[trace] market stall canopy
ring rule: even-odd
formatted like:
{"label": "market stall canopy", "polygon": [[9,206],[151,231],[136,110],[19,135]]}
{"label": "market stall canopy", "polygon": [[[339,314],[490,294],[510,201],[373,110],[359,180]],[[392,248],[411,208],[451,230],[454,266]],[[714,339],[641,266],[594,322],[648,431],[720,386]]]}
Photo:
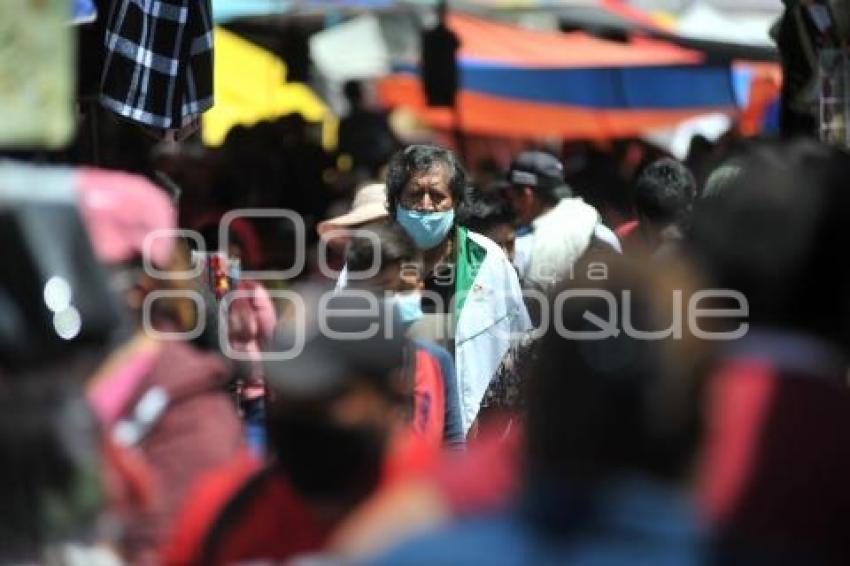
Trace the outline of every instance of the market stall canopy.
{"label": "market stall canopy", "polygon": [[[521,138],[604,139],[636,135],[648,130],[677,123],[694,116],[714,112],[731,113],[736,111],[730,70],[727,65],[704,64],[700,53],[657,41],[635,38],[626,43],[602,40],[580,32],[567,34],[538,32],[452,13],[448,22],[461,41],[460,59],[462,90],[459,97],[460,125],[464,131],[477,134]],[[406,106],[414,109],[432,126],[443,128],[455,127],[452,110],[427,108],[413,63],[381,82],[380,91],[383,101],[390,106]]]}
{"label": "market stall canopy", "polygon": [[250,125],[264,119],[269,119],[292,113],[300,113],[307,121],[324,123],[323,131],[326,143],[332,142],[329,138],[335,130],[335,118],[323,101],[306,85],[298,83],[286,83],[286,69],[284,63],[272,54],[242,38],[222,28],[215,28],[216,51],[214,77],[216,103],[203,117],[202,137],[205,144],[213,146],[220,145],[231,128],[237,124]]}

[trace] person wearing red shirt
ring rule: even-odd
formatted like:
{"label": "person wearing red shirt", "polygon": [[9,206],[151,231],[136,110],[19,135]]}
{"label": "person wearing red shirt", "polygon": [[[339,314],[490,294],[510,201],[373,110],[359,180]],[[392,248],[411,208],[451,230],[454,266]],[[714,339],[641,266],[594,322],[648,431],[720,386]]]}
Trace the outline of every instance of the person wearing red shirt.
{"label": "person wearing red shirt", "polygon": [[377,222],[362,227],[358,233],[351,238],[346,255],[347,284],[346,291],[379,293],[393,302],[407,330],[407,334],[415,338],[414,391],[414,402],[412,424],[413,430],[434,446],[461,447],[465,442],[461,420],[456,372],[452,355],[426,332],[421,332],[419,324],[423,316],[422,306],[423,272],[422,255],[406,232],[395,223]]}
{"label": "person wearing red shirt", "polygon": [[[376,311],[352,296],[332,296],[314,309],[305,309],[306,319],[301,336],[308,336],[299,355],[288,361],[265,361],[266,375],[270,390],[267,425],[269,460],[265,463],[246,457],[208,476],[190,496],[170,540],[162,550],[165,564],[225,564],[253,560],[283,561],[299,555],[320,552],[333,529],[382,485],[410,472],[428,466],[436,454],[409,432],[411,405],[411,348],[401,323],[389,303],[379,303]],[[279,332],[274,344],[278,352],[298,348],[298,330]]]}

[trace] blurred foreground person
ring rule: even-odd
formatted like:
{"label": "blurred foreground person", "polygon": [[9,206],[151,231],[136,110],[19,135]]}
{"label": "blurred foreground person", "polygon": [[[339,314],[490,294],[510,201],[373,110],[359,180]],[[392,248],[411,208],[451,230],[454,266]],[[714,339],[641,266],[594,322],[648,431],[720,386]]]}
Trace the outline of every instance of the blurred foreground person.
{"label": "blurred foreground person", "polygon": [[[250,447],[260,454],[265,447],[264,424],[265,383],[259,353],[272,337],[277,321],[277,314],[269,293],[260,281],[241,277],[242,272],[263,269],[262,248],[258,234],[252,224],[244,218],[236,218],[229,222],[228,249],[223,251],[219,232],[223,214],[214,212],[198,221],[198,231],[204,243],[205,250],[211,251],[214,255],[197,257],[193,251],[193,260],[198,261],[208,270],[210,261],[228,266],[219,268],[225,275],[207,283],[205,291],[209,311],[215,311],[219,305],[215,299],[231,291],[236,291],[230,297],[225,320],[207,320],[203,343],[215,351],[222,352],[218,325],[226,324],[227,342],[233,352],[234,380],[233,387],[237,406],[245,424],[246,438]],[[225,251],[225,259],[215,255]]]}
{"label": "blurred foreground person", "polygon": [[549,292],[566,279],[571,278],[573,266],[588,250],[599,248],[620,251],[619,241],[612,231],[604,225],[596,209],[573,195],[565,181],[563,165],[557,158],[547,153],[538,151],[526,151],[518,155],[511,164],[508,175],[510,186],[506,193],[516,215],[516,222],[520,228],[516,243],[515,262],[524,286]]}
{"label": "blurred foreground person", "polygon": [[382,485],[405,473],[406,466],[418,467],[418,458],[428,458],[418,451],[408,426],[411,407],[411,350],[404,334],[404,327],[390,304],[382,303],[372,312],[363,301],[340,295],[330,297],[325,306],[307,310],[300,329],[304,348],[298,353],[298,326],[281,332],[274,342],[277,351],[298,354],[288,361],[266,361],[266,373],[271,391],[267,423],[270,458],[266,464],[252,459],[239,460],[207,477],[190,497],[165,554],[167,564],[226,564],[251,561],[284,561],[302,554],[321,552],[332,530]]}
{"label": "blurred foreground person", "polygon": [[104,357],[120,318],[118,302],[109,292],[106,274],[96,262],[78,212],[74,190],[76,172],[70,168],[36,167],[4,161],[0,166],[0,226],[3,261],[0,270],[0,452],[0,564],[40,564],[110,566],[122,563],[114,546],[121,523],[109,500],[116,495],[110,473],[119,459],[109,442],[105,442],[83,392],[83,381]]}
{"label": "blurred foreground person", "polygon": [[649,254],[665,254],[671,252],[683,238],[688,228],[697,190],[696,182],[691,172],[683,163],[671,158],[662,158],[648,165],[640,174],[635,182],[634,191],[635,208],[637,219],[618,228],[625,251]]}
{"label": "blurred foreground person", "polygon": [[756,564],[847,564],[850,560],[850,491],[847,486],[850,469],[850,393],[847,389],[848,352],[850,348],[850,269],[845,250],[847,219],[850,215],[850,157],[842,151],[810,142],[756,146],[740,162],[741,170],[721,193],[701,204],[693,226],[694,245],[716,287],[739,290],[746,300],[723,306],[740,311],[740,321],[714,330],[733,334],[742,323],[750,325],[746,335],[727,342],[709,384],[707,446],[701,468],[701,497],[707,516],[721,533],[724,563]]}
{"label": "blurred foreground person", "polygon": [[425,337],[440,344],[453,354],[458,378],[463,429],[466,435],[477,418],[483,396],[516,335],[531,328],[516,272],[500,247],[488,238],[467,229],[459,223],[468,188],[466,174],[454,153],[441,147],[426,145],[412,145],[394,155],[388,166],[387,181],[388,207],[391,219],[407,233],[423,253],[423,316],[419,326],[423,331],[418,337]]}
{"label": "blurred foreground person", "polygon": [[581,278],[563,291],[582,291],[561,302],[554,316],[560,320],[540,339],[539,355],[528,378],[522,486],[517,500],[505,509],[451,523],[438,530],[405,543],[372,563],[379,564],[613,564],[682,565],[699,563],[703,556],[703,540],[688,495],[687,477],[700,432],[698,381],[692,378],[692,340],[676,343],[670,339],[638,339],[622,324],[621,309],[630,308],[633,327],[643,330],[668,329],[671,314],[670,297],[657,294],[664,286],[618,260],[610,264],[610,277],[602,282]]}
{"label": "blurred foreground person", "polygon": [[0,564],[49,564],[83,566],[111,566],[123,563],[112,546],[115,524],[107,512],[109,496],[104,461],[104,450],[97,424],[73,375],[65,367],[14,376],[15,382],[0,383],[0,450],[5,464],[0,471]]}
{"label": "blurred foreground person", "polygon": [[[409,334],[424,315],[421,308],[422,272],[422,254],[400,226],[390,223],[365,225],[362,233],[352,238],[348,248],[346,264],[350,289],[374,292],[392,300]],[[465,441],[462,425],[456,373],[451,355],[438,344],[425,340],[413,340],[416,350],[412,428],[434,445],[462,446]],[[375,275],[359,279],[358,274],[368,275],[372,269]]]}
{"label": "blurred foreground person", "polygon": [[[156,561],[155,552],[164,534],[170,529],[177,508],[200,474],[234,457],[244,447],[240,422],[230,399],[223,389],[230,377],[230,368],[219,355],[199,350],[185,339],[165,339],[168,333],[186,332],[195,326],[197,315],[188,299],[173,299],[175,291],[183,297],[192,289],[175,287],[182,282],[167,278],[170,268],[180,262],[170,230],[176,227],[176,214],[167,196],[142,177],[104,170],[84,169],[79,172],[78,191],[81,213],[98,259],[107,267],[114,290],[125,300],[125,325],[112,354],[88,381],[88,398],[106,435],[119,446],[138,452],[150,469],[154,499],[142,515],[132,518],[124,542],[129,559],[135,564]],[[173,293],[151,302],[154,291]],[[159,278],[148,274],[149,267],[160,270]],[[188,271],[188,261],[179,268]]]}

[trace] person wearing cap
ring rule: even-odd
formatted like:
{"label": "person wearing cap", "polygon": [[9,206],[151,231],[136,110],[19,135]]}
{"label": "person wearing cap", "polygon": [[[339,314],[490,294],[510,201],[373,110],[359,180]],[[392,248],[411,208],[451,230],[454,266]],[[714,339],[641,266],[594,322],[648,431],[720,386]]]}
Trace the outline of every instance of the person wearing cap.
{"label": "person wearing cap", "polygon": [[551,290],[558,282],[570,277],[573,265],[592,245],[621,251],[619,242],[613,232],[603,224],[596,209],[579,198],[573,196],[565,181],[563,165],[556,157],[542,151],[526,151],[518,155],[511,164],[508,175],[510,185],[506,193],[517,216],[517,223],[522,231],[515,243],[515,263],[525,286],[545,291]]}
{"label": "person wearing cap", "polygon": [[[251,459],[237,460],[204,479],[188,500],[164,553],[166,564],[228,564],[255,561],[283,562],[301,554],[321,552],[332,531],[379,488],[414,469],[432,456],[416,452],[415,436],[409,434],[409,415],[412,402],[411,349],[400,317],[390,302],[378,301],[373,311],[362,297],[350,293],[326,296],[329,300],[308,307],[300,328],[283,328],[274,339],[273,350],[295,354],[290,360],[266,360],[266,375],[272,394],[268,407],[269,458],[264,462]],[[297,349],[299,331],[304,339],[302,349]]]}
{"label": "person wearing cap", "polygon": [[516,272],[500,247],[491,240],[460,225],[458,212],[464,204],[468,186],[466,173],[454,154],[447,149],[429,145],[412,145],[393,156],[388,166],[387,179],[388,209],[391,219],[403,228],[423,254],[424,287],[422,305],[425,315],[413,335],[438,341],[454,354],[464,431],[468,433],[477,417],[484,394],[514,337],[531,327]]}
{"label": "person wearing cap", "polygon": [[156,333],[184,331],[196,325],[191,307],[182,302],[165,299],[148,302],[152,292],[161,291],[185,293],[191,291],[183,282],[149,275],[150,267],[167,273],[181,262],[173,235],[167,232],[176,228],[176,213],[168,196],[145,178],[124,173],[95,169],[79,169],[75,178],[79,208],[97,259],[107,268],[112,288],[124,301],[125,325],[112,351],[87,382],[87,398],[109,442],[137,455],[151,472],[153,498],[150,507],[129,519],[122,548],[132,564],[156,560],[156,551],[187,491],[201,475],[238,455],[244,448],[241,426],[234,407],[223,388],[231,376],[230,368],[219,355],[199,350],[186,340],[164,340]]}

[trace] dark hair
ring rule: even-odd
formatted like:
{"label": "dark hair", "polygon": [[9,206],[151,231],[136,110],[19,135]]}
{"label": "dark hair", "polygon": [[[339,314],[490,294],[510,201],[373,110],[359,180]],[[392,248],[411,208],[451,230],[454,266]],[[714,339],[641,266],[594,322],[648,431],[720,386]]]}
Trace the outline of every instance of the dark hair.
{"label": "dark hair", "polygon": [[650,164],[639,176],[636,182],[634,194],[636,208],[639,216],[657,225],[664,225],[672,223],[685,224],[691,212],[696,193],[696,182],[691,172],[683,163],[671,158],[663,158]]}
{"label": "dark hair", "polygon": [[[346,255],[346,265],[350,272],[366,271],[371,268],[376,260],[375,253],[379,254],[378,261],[379,270],[398,262],[407,263],[421,263],[422,259],[421,254],[408,234],[398,224],[387,222],[369,224],[359,229],[374,234],[374,238],[364,235],[355,235],[349,244]],[[378,246],[374,245],[378,241]]]}
{"label": "dark hair", "polygon": [[790,143],[764,143],[753,146],[741,161],[742,169],[719,198],[705,199],[695,213],[692,230],[692,242],[713,284],[742,292],[748,300],[750,323],[792,328],[846,345],[850,344],[850,264],[846,261],[847,219],[850,214],[850,191],[846,188],[850,174],[850,154],[813,141],[797,141]]}
{"label": "dark hair", "polygon": [[[700,434],[699,403],[699,383],[692,368],[701,358],[697,351],[699,344],[686,334],[682,340],[646,340],[624,331],[621,312],[610,313],[611,305],[603,296],[579,295],[566,300],[553,314],[564,324],[552,324],[537,345],[535,362],[526,381],[526,432],[530,481],[548,479],[591,487],[619,474],[636,471],[664,479],[675,479],[685,472],[692,458]],[[576,268],[577,277],[560,290],[607,292],[614,296],[617,305],[628,299],[633,328],[648,331],[669,327],[673,309],[667,287],[687,286],[685,280],[667,281],[629,258],[601,256],[584,259]],[[612,323],[620,332],[595,339],[575,339],[563,332],[599,332],[601,327],[588,314]],[[605,263],[608,277],[604,281],[592,280],[587,275],[588,262]]]}
{"label": "dark hair", "polygon": [[700,196],[701,199],[705,199],[722,198],[726,191],[730,188],[741,173],[741,166],[734,162],[729,162],[720,166],[713,170],[707,179],[703,190]]}
{"label": "dark hair", "polygon": [[512,186],[506,181],[500,181],[493,184],[484,191],[475,190],[470,193],[470,198],[464,210],[463,218],[461,222],[470,229],[479,233],[483,233],[499,225],[506,224],[513,224],[516,215],[503,192]]}
{"label": "dark hair", "polygon": [[386,181],[388,198],[388,208],[391,218],[395,216],[396,206],[401,194],[414,175],[425,172],[438,165],[446,166],[449,176],[449,189],[454,201],[454,208],[459,209],[465,204],[467,189],[467,176],[463,167],[453,152],[435,145],[411,145],[395,154],[389,161]]}

